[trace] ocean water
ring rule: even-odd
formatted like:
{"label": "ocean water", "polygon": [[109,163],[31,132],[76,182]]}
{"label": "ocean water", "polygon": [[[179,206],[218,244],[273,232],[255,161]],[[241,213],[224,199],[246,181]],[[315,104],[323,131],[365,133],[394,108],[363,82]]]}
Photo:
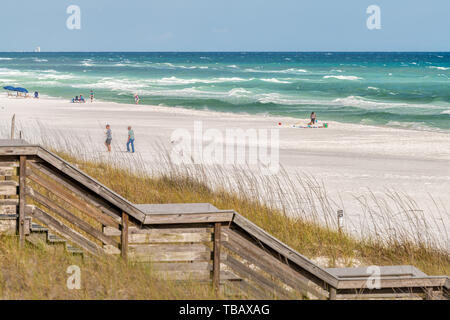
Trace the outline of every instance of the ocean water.
{"label": "ocean water", "polygon": [[319,120],[402,127],[421,130],[450,130],[450,53],[242,53],[0,53],[0,85],[23,86],[31,92],[38,91],[44,95],[69,99],[81,93],[88,98],[90,90],[94,90],[96,99],[125,103],[133,103],[133,94],[138,93],[143,104],[227,112],[308,118],[312,111],[316,112]]}

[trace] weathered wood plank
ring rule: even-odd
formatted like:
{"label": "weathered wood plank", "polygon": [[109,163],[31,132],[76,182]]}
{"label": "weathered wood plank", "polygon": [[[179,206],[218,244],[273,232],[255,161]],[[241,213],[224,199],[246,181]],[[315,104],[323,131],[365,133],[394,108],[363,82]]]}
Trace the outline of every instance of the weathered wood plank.
{"label": "weathered wood plank", "polygon": [[105,252],[93,242],[87,239],[83,236],[77,232],[71,229],[42,210],[40,208],[33,206],[27,206],[26,209],[27,213],[37,220],[41,222],[45,225],[51,230],[61,235],[62,237],[74,242],[76,244],[87,251],[95,255],[99,255]]}
{"label": "weathered wood plank", "polygon": [[32,173],[28,178],[39,185],[63,200],[75,208],[94,219],[102,224],[118,228],[119,224],[114,220],[108,216],[106,216],[100,211],[90,206],[86,203],[77,198],[69,192],[65,190],[60,186],[56,183],[38,176]]}
{"label": "weathered wood plank", "polygon": [[0,215],[5,215],[16,214],[17,212],[17,205],[0,205]]}
{"label": "weathered wood plank", "polygon": [[90,205],[95,208],[99,211],[110,217],[120,225],[121,215],[116,209],[113,209],[109,203],[98,195],[90,192],[90,190],[74,181],[69,177],[65,177],[65,174],[57,171],[48,167],[48,165],[41,163],[31,163],[31,168],[38,171],[43,173],[59,184],[60,184],[65,188],[69,190],[81,198]]}
{"label": "weathered wood plank", "polygon": [[68,221],[72,224],[88,234],[101,241],[105,244],[108,244],[116,247],[118,246],[118,242],[104,234],[104,233],[96,229],[91,225],[83,220],[74,215],[70,212],[53,201],[52,201],[43,195],[34,190],[30,188],[27,188],[27,195],[39,203],[47,207],[48,209],[53,211],[64,219]]}
{"label": "weathered wood plank", "polygon": [[209,261],[205,261],[203,262],[190,262],[170,263],[160,262],[156,263],[152,263],[151,266],[152,270],[159,271],[184,271],[188,272],[189,271],[212,271],[212,263]]}
{"label": "weathered wood plank", "polygon": [[[394,278],[381,277],[380,282],[380,288],[416,288],[437,287],[441,287],[445,286],[448,280],[448,277],[428,276],[430,277],[418,277],[404,278],[392,277]],[[367,278],[359,278],[357,279],[341,279],[338,284],[337,289],[363,289],[367,288]]]}
{"label": "weathered wood plank", "polygon": [[129,252],[129,259],[141,262],[155,262],[159,261],[163,262],[176,261],[206,261],[211,260],[211,252],[198,252],[182,251],[177,252],[156,252],[150,255],[138,254],[133,253]]}
{"label": "weathered wood plank", "polygon": [[332,287],[330,287],[329,290],[329,300],[336,300],[337,291],[336,288]]}
{"label": "weathered wood plank", "polygon": [[184,225],[184,227],[171,227],[171,225],[165,225],[154,227],[148,227],[144,226],[143,228],[133,227],[130,226],[129,231],[130,234],[155,234],[178,233],[203,233],[212,234],[214,228],[208,227],[193,227],[189,224],[190,225]]}
{"label": "weathered wood plank", "polygon": [[9,205],[13,206],[17,206],[19,203],[19,199],[0,199],[0,206],[7,206]]}
{"label": "weathered wood plank", "polygon": [[4,167],[0,165],[0,176],[9,176],[7,177],[16,176],[17,174],[17,168],[13,167]]}
{"label": "weathered wood plank", "polygon": [[18,163],[19,158],[16,156],[11,157],[3,156],[0,159],[0,167],[3,168],[13,168],[17,169],[19,166],[19,161]]}
{"label": "weathered wood plank", "polygon": [[203,213],[175,214],[155,214],[147,215],[145,219],[144,224],[169,224],[192,223],[209,223],[222,222],[229,223],[233,218],[234,212],[223,211],[225,212]]}
{"label": "weathered wood plank", "polygon": [[338,279],[334,276],[308,259],[263,230],[239,214],[235,214],[233,221],[235,224],[244,230],[251,236],[258,240],[293,262],[303,269],[309,272],[318,278],[330,285],[336,287],[338,283]]}
{"label": "weathered wood plank", "polygon": [[376,293],[373,293],[369,294],[337,294],[335,300],[363,300],[368,299],[372,300],[377,299],[381,299],[386,300],[384,299],[394,300],[405,299],[409,300],[416,299],[422,299],[421,295],[416,293],[379,293],[381,294]]}
{"label": "weathered wood plank", "polygon": [[[160,262],[186,262],[191,261],[195,262],[202,261],[212,261],[212,252],[206,252],[199,251],[195,252],[187,251],[176,251],[172,252],[157,252],[153,254],[141,254],[135,255],[131,252],[129,252],[129,259],[139,262],[149,262],[153,263]],[[223,253],[221,255],[221,261],[225,261],[227,255]]]}
{"label": "weathered wood plank", "polygon": [[[200,281],[211,280],[211,271],[202,271],[196,270],[198,271],[188,271],[190,272],[182,271],[156,271],[155,273],[160,279],[171,280],[187,280]],[[240,278],[234,274],[226,271],[222,271],[220,275],[223,280],[239,280]]]}
{"label": "weathered wood plank", "polygon": [[38,156],[77,181],[85,186],[93,192],[99,195],[108,201],[129,214],[140,222],[144,221],[145,214],[135,207],[130,202],[106,187],[96,180],[82,172],[59,157],[45,149],[39,148],[37,152]]}
{"label": "weathered wood plank", "polygon": [[221,261],[220,263],[221,243],[221,224],[219,223],[215,223],[214,228],[214,243],[213,250],[214,254],[213,259],[213,285],[216,292],[217,293],[219,292],[220,278],[220,269]]}
{"label": "weathered wood plank", "polygon": [[38,150],[41,147],[35,146],[23,146],[17,145],[19,146],[0,146],[0,155],[10,155],[8,156],[15,155],[36,155]]}
{"label": "weathered wood plank", "polygon": [[15,235],[17,231],[17,219],[10,219],[4,220],[6,219],[0,219],[0,234],[13,235]]}
{"label": "weathered wood plank", "polygon": [[207,246],[202,244],[155,244],[135,245],[129,244],[129,252],[138,255],[140,254],[144,255],[148,255],[156,253],[189,251],[192,252],[206,252],[210,253],[211,249]]}
{"label": "weathered wood plank", "polygon": [[229,242],[223,244],[223,246],[259,268],[268,274],[275,276],[281,281],[296,290],[305,295],[311,294],[318,298],[325,299],[326,295],[325,292],[320,292],[319,288],[315,288],[316,285],[302,274],[298,272],[290,266],[278,259],[262,247],[256,243],[251,242],[237,232],[228,228],[224,228],[223,233],[228,235]]}
{"label": "weathered wood plank", "polygon": [[16,181],[10,180],[4,180],[0,181],[0,195],[17,195],[18,193],[18,184]]}
{"label": "weathered wood plank", "polygon": [[[107,236],[115,237],[119,237],[121,236],[121,232],[120,229],[107,226],[103,226],[103,233]],[[129,229],[130,231],[130,228]]]}
{"label": "weathered wood plank", "polygon": [[128,222],[129,217],[127,213],[123,212],[122,213],[121,234],[121,254],[122,258],[126,260],[128,256],[129,242],[129,234],[128,230],[129,226],[129,220]]}
{"label": "weathered wood plank", "polygon": [[212,239],[212,235],[207,233],[181,233],[167,231],[164,233],[160,232],[140,234],[138,233],[134,233],[129,235],[129,243],[137,244],[142,243],[147,243],[164,242],[168,243],[177,242],[210,242]]}
{"label": "weathered wood plank", "polygon": [[26,168],[27,160],[26,156],[20,156],[19,179],[19,213],[18,222],[19,242],[20,246],[24,247],[25,235],[25,218],[26,196]]}
{"label": "weathered wood plank", "polygon": [[257,273],[256,271],[252,270],[230,255],[228,255],[226,260],[224,260],[224,264],[231,268],[232,271],[243,278],[249,280],[253,282],[266,291],[272,293],[274,298],[289,299],[294,297],[293,294],[280,287],[279,285]]}

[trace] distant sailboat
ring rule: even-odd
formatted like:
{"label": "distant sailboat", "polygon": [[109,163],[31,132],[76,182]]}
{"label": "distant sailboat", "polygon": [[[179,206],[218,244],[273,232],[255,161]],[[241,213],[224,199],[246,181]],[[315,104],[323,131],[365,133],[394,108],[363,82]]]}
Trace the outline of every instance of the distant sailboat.
{"label": "distant sailboat", "polygon": [[36,47],[35,52],[39,53],[40,51],[41,53],[41,49],[38,45],[38,47]]}

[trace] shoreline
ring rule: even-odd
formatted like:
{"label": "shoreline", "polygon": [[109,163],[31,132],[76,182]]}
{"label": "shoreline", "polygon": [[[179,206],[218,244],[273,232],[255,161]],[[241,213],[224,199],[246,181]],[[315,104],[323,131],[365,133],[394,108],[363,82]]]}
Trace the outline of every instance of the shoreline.
{"label": "shoreline", "polygon": [[[169,112],[174,113],[178,110],[180,114],[218,115],[229,116],[238,116],[251,117],[267,119],[272,119],[276,123],[280,122],[280,120],[294,122],[304,121],[306,124],[310,119],[284,116],[268,115],[260,113],[256,113],[254,114],[246,112],[218,111],[207,109],[202,110],[193,108],[186,108],[182,106],[170,106],[146,104],[142,104],[136,105],[132,102],[128,103],[118,102],[101,99],[95,99],[93,104],[110,104],[120,106],[148,107],[154,110],[159,109],[164,112]],[[411,131],[439,133],[444,134],[450,134],[450,130],[430,127],[426,126],[421,129],[417,129],[408,127],[395,126],[391,126],[379,124],[371,124],[348,122],[344,122],[333,120],[319,120],[320,122],[325,123],[341,125],[359,126],[365,128],[374,128]],[[72,105],[90,105],[91,103],[88,97],[85,103],[72,103],[64,98],[45,95],[40,95],[39,100],[44,100],[57,101],[61,103],[68,103]],[[34,100],[34,98],[27,98],[30,99]],[[0,100],[3,98],[1,95]],[[15,100],[11,98],[7,99]]]}

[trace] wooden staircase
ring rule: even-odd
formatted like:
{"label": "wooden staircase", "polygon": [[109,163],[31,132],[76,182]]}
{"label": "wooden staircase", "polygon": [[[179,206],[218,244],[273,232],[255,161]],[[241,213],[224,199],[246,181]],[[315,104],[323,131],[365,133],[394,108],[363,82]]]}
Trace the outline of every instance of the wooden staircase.
{"label": "wooden staircase", "polygon": [[32,222],[30,226],[30,234],[26,237],[26,241],[32,245],[38,247],[44,247],[49,245],[52,246],[62,246],[67,253],[72,255],[84,257],[84,251],[77,247],[70,244],[66,239],[62,238],[57,235],[50,232],[49,229],[39,224]]}
{"label": "wooden staircase", "polygon": [[398,266],[384,267],[380,281],[380,287],[374,288],[368,286],[368,276],[363,269],[323,269],[266,232],[233,210],[220,210],[209,204],[195,204],[137,205],[130,202],[41,146],[31,145],[22,140],[0,140],[0,233],[17,235],[21,244],[27,242],[33,245],[62,248],[69,253],[81,256],[118,255],[126,259],[147,263],[151,262],[156,272],[169,281],[182,281],[188,279],[211,283],[215,289],[225,295],[261,299],[405,299],[422,298],[426,299],[449,298],[450,279],[446,276],[429,276],[409,266]]}

